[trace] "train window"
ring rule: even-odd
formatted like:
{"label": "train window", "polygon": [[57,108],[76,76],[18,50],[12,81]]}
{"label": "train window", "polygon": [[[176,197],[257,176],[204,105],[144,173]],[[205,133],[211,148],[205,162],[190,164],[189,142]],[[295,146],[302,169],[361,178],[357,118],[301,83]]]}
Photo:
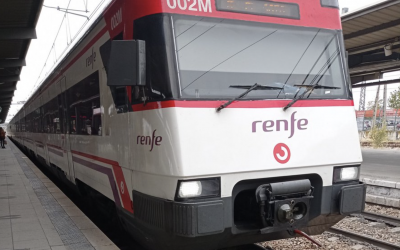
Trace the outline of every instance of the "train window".
{"label": "train window", "polygon": [[[123,113],[128,111],[128,104],[126,86],[110,86],[110,89],[117,113]],[[108,63],[110,55],[111,47],[111,42],[112,40],[108,40],[107,42],[103,44],[100,48],[100,52],[102,59],[103,60],[106,73],[108,73]],[[123,40],[123,34],[122,32],[112,39],[114,40]]]}
{"label": "train window", "polygon": [[42,121],[41,114],[41,109],[40,108],[36,109],[33,113],[33,131],[31,131],[37,133],[42,132],[41,129],[42,131],[41,119]]}
{"label": "train window", "polygon": [[97,70],[96,72],[87,77],[72,87],[67,90],[68,115],[69,117],[69,134],[94,135],[101,135],[101,115],[100,102],[99,79],[99,75]]}
{"label": "train window", "polygon": [[22,118],[21,121],[21,132],[25,132],[25,118]]}
{"label": "train window", "polygon": [[120,113],[127,112],[128,108],[127,103],[127,97],[126,86],[111,86],[110,88],[117,112]]}
{"label": "train window", "polygon": [[307,90],[301,85],[322,85],[334,88],[329,90],[321,89],[313,91],[308,98],[313,99],[334,99],[347,97],[340,52],[341,48],[339,43],[340,33],[335,30],[322,29],[233,20],[177,15],[174,19],[174,27],[182,97],[187,98],[210,98],[215,99],[224,98],[228,99],[238,96],[243,93],[243,89],[231,87],[235,85],[251,85],[255,83],[279,88],[275,90],[263,90],[253,91],[241,99],[292,99]]}
{"label": "train window", "polygon": [[30,118],[29,113],[27,116],[26,114],[25,121],[25,132],[30,132]]}
{"label": "train window", "polygon": [[170,87],[172,86],[170,82],[174,82],[178,80],[173,78],[176,74],[175,64],[167,55],[174,51],[172,40],[172,34],[168,28],[170,24],[170,18],[166,15],[152,15],[135,20],[134,25],[134,39],[144,40],[146,43],[146,78],[147,84],[144,89],[132,88],[131,95],[133,102],[142,102],[144,96],[150,101],[171,98],[173,89]]}
{"label": "train window", "polygon": [[55,98],[43,105],[43,131],[46,133],[61,133],[60,119],[59,117],[58,102],[57,97]]}
{"label": "train window", "polygon": [[66,113],[65,107],[66,109],[65,98],[65,93],[63,93],[58,96],[59,114],[59,121],[61,133],[66,133],[66,125],[67,123],[65,115]]}

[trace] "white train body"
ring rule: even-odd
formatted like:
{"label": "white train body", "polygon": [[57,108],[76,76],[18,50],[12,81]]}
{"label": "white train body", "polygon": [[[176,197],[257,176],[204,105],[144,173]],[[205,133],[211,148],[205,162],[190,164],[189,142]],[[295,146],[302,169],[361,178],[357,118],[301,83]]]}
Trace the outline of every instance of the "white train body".
{"label": "white train body", "polygon": [[[131,18],[124,22],[120,15],[129,15],[128,9],[142,4],[115,1],[88,33],[59,65],[13,119],[8,126],[8,136],[39,158],[73,185],[86,185],[114,202],[127,230],[138,240],[150,248],[173,249],[212,249],[288,237],[287,230],[301,228],[311,234],[321,233],[342,218],[346,213],[361,210],[365,193],[364,186],[358,182],[358,176],[348,181],[335,183],[334,169],[348,166],[358,168],[362,161],[352,98],[308,99],[299,100],[287,110],[282,110],[292,99],[251,99],[238,100],[219,112],[215,109],[232,98],[195,100],[188,98],[131,102],[125,111],[115,104],[111,87],[106,84],[108,76],[100,48],[125,29],[124,37],[130,37],[126,30],[132,28]],[[295,180],[309,180],[312,186],[301,196],[292,194],[281,200],[303,199],[307,206],[307,220],[296,226],[296,222],[290,222],[285,226],[271,220],[264,224],[250,216],[250,223],[245,222],[247,216],[238,214],[239,209],[251,214],[255,206],[248,208],[238,197],[248,189],[254,194],[242,199],[255,199],[255,189],[262,184],[277,183],[284,184]],[[215,180],[218,190],[206,197],[179,198],[179,184],[186,180]],[[355,204],[349,206],[345,187],[352,187],[357,198]],[[90,94],[93,84],[98,84],[98,93]],[[45,106],[53,100],[58,100],[58,104]],[[22,123],[23,119],[30,119],[30,125]],[[123,14],[118,11],[126,4]],[[39,110],[37,116],[27,117]],[[129,87],[133,94],[137,87]],[[87,99],[78,99],[83,95],[88,95]],[[56,109],[59,116],[52,117]],[[153,0],[151,6],[157,5],[157,1]],[[164,11],[166,2],[161,1]]]}

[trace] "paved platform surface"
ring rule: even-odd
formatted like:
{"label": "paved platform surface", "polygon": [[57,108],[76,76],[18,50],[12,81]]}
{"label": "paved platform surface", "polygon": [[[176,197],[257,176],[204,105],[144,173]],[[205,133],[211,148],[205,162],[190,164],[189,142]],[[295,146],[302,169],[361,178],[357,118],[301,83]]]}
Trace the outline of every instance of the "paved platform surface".
{"label": "paved platform surface", "polygon": [[400,182],[400,149],[382,149],[362,148],[363,161],[361,171],[361,178],[367,178],[387,181],[394,182]]}
{"label": "paved platform surface", "polygon": [[7,140],[8,144],[5,150],[0,148],[0,250],[62,250],[67,249],[92,250],[96,249],[107,250],[118,249],[109,238],[80,211],[58,187],[54,184],[9,140]]}

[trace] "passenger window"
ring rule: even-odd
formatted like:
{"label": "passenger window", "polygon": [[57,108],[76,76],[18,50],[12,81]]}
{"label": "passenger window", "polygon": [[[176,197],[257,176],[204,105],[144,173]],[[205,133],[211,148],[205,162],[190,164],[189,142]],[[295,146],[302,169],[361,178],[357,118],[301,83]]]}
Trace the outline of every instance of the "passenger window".
{"label": "passenger window", "polygon": [[57,97],[55,98],[43,105],[42,110],[43,108],[43,129],[44,133],[61,133],[60,121],[59,114]]}
{"label": "passenger window", "polygon": [[33,112],[34,116],[33,121],[34,119],[34,130],[33,132],[37,133],[41,132],[41,112],[39,107],[38,109],[37,109]]}
{"label": "passenger window", "polygon": [[101,135],[101,115],[100,102],[99,79],[99,75],[97,71],[67,90],[68,115],[69,117],[69,134],[94,135]]}

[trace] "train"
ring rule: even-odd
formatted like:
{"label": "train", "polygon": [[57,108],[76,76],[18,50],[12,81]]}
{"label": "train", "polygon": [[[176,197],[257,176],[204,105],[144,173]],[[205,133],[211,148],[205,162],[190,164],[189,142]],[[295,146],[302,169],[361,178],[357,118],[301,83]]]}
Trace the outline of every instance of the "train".
{"label": "train", "polygon": [[145,0],[113,0],[41,84],[7,126],[8,135],[17,144],[43,163],[63,181],[84,195],[94,197],[99,208],[114,209],[121,224],[131,237],[148,249],[182,250],[233,249],[252,249],[253,243],[295,237],[299,231],[311,235],[319,235],[349,214],[364,210],[366,186],[359,179],[362,160],[338,5],[336,0]]}

